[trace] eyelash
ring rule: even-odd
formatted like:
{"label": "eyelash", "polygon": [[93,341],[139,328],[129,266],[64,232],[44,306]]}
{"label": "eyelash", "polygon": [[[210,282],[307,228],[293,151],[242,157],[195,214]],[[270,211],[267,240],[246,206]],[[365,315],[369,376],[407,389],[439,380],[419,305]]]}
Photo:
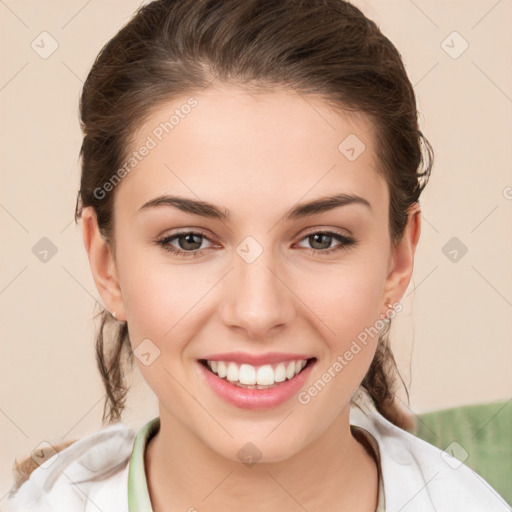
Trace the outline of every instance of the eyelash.
{"label": "eyelash", "polygon": [[[197,249],[193,251],[185,251],[176,248],[170,244],[171,241],[186,235],[196,235],[201,237],[206,240],[211,241],[207,236],[201,233],[190,231],[184,231],[158,239],[156,243],[162,247],[166,251],[174,254],[178,256],[182,256],[186,258],[194,258],[199,256],[204,249]],[[306,234],[300,241],[317,234],[321,234],[330,236],[341,243],[334,247],[324,250],[312,249],[304,248],[304,250],[310,254],[316,255],[325,253],[330,254],[356,244],[357,240],[351,237],[334,232],[328,231],[317,231]]]}

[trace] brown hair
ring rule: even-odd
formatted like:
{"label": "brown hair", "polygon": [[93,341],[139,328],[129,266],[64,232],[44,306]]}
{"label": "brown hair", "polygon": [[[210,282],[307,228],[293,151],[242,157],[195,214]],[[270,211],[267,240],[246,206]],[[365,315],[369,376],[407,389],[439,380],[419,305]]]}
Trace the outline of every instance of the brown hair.
{"label": "brown hair", "polygon": [[[75,212],[76,222],[84,207],[92,206],[96,213],[101,234],[109,243],[113,243],[113,206],[115,189],[106,195],[96,193],[125,162],[137,127],[166,100],[203,89],[214,81],[264,91],[280,87],[323,98],[335,108],[365,113],[372,122],[378,159],[390,192],[389,228],[392,242],[400,240],[407,222],[409,207],[416,203],[429,178],[433,160],[433,150],[419,129],[414,92],[397,49],[358,8],[341,0],[157,0],[139,8],[133,17],[100,51],[84,84],[80,103],[81,125],[84,135],[80,153],[82,158],[82,174]],[[120,420],[128,390],[123,369],[126,361],[133,368],[133,355],[130,346],[127,323],[117,323],[108,312],[103,310],[96,345],[97,362],[106,391],[103,419],[111,423]],[[401,427],[408,426],[395,400],[395,382],[398,371],[389,345],[388,324],[381,334],[374,359],[362,383],[382,414]]]}

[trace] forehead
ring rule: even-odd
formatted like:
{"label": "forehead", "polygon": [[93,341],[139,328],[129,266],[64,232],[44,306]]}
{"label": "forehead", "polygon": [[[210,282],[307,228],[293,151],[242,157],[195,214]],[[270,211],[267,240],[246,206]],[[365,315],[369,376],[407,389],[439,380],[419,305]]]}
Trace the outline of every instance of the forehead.
{"label": "forehead", "polygon": [[335,192],[354,193],[382,201],[385,184],[377,169],[371,123],[364,114],[344,112],[321,98],[281,89],[270,92],[256,92],[237,87],[213,87],[195,94],[183,95],[160,105],[149,114],[133,136],[129,154],[138,153],[137,159],[123,179],[118,193],[139,206],[157,194],[174,193],[247,206],[249,200],[254,207],[261,199],[261,207],[272,198],[286,196],[291,201],[310,199]]}

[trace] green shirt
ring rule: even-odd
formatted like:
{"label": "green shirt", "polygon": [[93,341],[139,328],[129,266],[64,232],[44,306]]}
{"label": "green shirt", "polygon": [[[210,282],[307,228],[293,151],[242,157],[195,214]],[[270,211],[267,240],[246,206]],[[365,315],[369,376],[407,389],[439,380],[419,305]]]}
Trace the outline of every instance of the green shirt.
{"label": "green shirt", "polygon": [[128,489],[128,496],[129,512],[153,512],[147,485],[144,461],[144,456],[147,444],[150,440],[158,431],[160,427],[160,418],[156,417],[141,428],[136,436],[129,464]]}
{"label": "green shirt", "polygon": [[[144,457],[146,447],[151,438],[157,433],[160,427],[160,418],[156,417],[144,425],[139,431],[136,436],[129,464],[128,489],[128,503],[130,512],[153,512],[146,480]],[[378,504],[376,512],[385,512],[384,503],[384,492],[379,460],[379,488]],[[374,438],[365,429],[359,429],[367,438],[373,448],[378,460],[379,456],[378,446]]]}

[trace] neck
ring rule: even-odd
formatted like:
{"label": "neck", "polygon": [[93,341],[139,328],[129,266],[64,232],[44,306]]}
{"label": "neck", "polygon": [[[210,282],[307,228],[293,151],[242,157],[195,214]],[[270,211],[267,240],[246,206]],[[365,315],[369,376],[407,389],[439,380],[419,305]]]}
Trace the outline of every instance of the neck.
{"label": "neck", "polygon": [[154,512],[168,512],[188,510],[247,510],[253,512],[291,510],[300,507],[306,510],[374,512],[377,504],[378,488],[378,469],[370,448],[354,437],[350,429],[348,405],[318,438],[288,459],[270,463],[259,463],[249,466],[224,458],[207,446],[185,426],[161,409],[159,431],[148,444],[145,456],[146,477]]}

